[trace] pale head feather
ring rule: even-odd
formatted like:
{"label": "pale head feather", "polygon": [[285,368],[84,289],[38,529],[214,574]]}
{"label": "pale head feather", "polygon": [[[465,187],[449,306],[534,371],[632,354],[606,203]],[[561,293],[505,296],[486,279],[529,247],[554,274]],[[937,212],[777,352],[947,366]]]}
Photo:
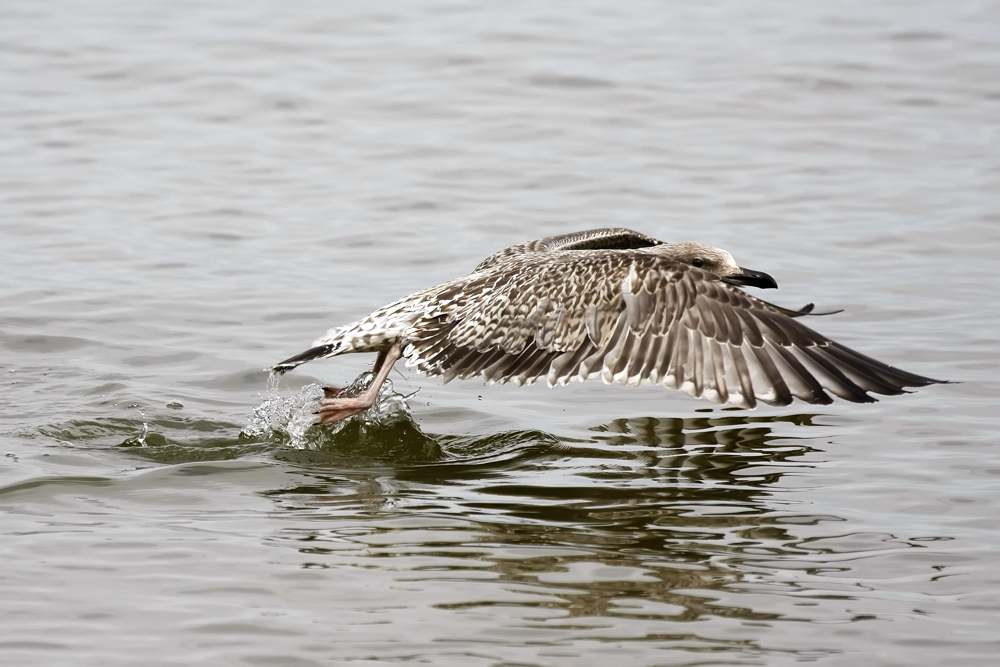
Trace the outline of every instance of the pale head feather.
{"label": "pale head feather", "polygon": [[740,274],[742,270],[730,253],[724,250],[703,244],[690,242],[682,242],[680,243],[667,243],[650,247],[648,252],[671,258],[702,269],[722,277]]}

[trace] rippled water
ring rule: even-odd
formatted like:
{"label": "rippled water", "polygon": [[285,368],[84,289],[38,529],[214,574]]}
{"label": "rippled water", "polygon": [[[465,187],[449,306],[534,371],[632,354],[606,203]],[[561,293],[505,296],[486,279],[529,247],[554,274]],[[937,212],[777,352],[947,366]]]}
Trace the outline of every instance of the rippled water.
{"label": "rippled water", "polygon": [[[123,3],[10,1],[0,7],[0,567],[0,662],[21,665],[247,664],[622,665],[993,665],[1000,654],[1000,460],[997,438],[1000,221],[1000,7],[995,2],[517,3]],[[852,347],[911,371],[957,382],[874,404],[727,410],[667,390],[578,385],[552,390],[431,381],[401,368],[379,414],[324,428],[302,428],[312,383],[348,383],[373,362],[366,354],[312,363],[282,378],[279,398],[269,395],[264,367],[304,349],[319,334],[412,291],[455,277],[501,247],[539,236],[602,226],[627,226],[669,240],[698,240],[729,249],[742,264],[776,276],[779,304],[846,310],[808,323]]]}

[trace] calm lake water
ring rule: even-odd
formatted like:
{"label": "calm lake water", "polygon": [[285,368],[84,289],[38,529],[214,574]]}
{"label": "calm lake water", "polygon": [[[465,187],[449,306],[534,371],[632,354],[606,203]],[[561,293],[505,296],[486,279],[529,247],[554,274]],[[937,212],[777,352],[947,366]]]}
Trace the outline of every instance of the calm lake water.
{"label": "calm lake water", "polygon": [[[0,661],[10,665],[367,665],[401,663],[461,666],[718,665],[995,665],[1000,651],[1000,4],[993,2],[457,3],[45,2],[6,0],[0,13]],[[369,354],[311,363],[282,378],[275,398],[261,369],[304,349],[330,326],[347,323],[402,295],[459,276],[498,248],[543,235],[622,225],[668,240],[697,240],[729,249],[741,264],[773,274],[782,288],[765,296],[786,306],[845,310],[808,324],[851,347],[916,373],[955,381],[873,404],[727,410],[662,388],[585,385],[515,388],[424,378],[400,366],[379,413],[334,427],[302,429],[311,384],[349,382],[373,363]]]}

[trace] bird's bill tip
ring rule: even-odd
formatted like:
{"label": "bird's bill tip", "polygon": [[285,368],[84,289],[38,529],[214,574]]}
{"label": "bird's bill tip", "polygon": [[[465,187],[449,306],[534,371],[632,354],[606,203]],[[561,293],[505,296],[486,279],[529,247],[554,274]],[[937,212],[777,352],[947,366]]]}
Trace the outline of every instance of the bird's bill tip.
{"label": "bird's bill tip", "polygon": [[747,269],[740,267],[740,273],[725,276],[721,279],[730,284],[736,285],[757,287],[762,289],[779,287],[776,282],[770,275],[763,272]]}

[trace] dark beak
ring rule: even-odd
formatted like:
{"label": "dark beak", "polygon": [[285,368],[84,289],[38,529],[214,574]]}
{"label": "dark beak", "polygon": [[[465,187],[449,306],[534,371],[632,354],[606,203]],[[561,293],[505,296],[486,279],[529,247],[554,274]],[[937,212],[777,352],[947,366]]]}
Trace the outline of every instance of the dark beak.
{"label": "dark beak", "polygon": [[735,285],[746,286],[752,286],[760,288],[778,288],[777,284],[771,276],[762,272],[746,269],[741,267],[741,272],[737,274],[721,277],[722,281]]}

